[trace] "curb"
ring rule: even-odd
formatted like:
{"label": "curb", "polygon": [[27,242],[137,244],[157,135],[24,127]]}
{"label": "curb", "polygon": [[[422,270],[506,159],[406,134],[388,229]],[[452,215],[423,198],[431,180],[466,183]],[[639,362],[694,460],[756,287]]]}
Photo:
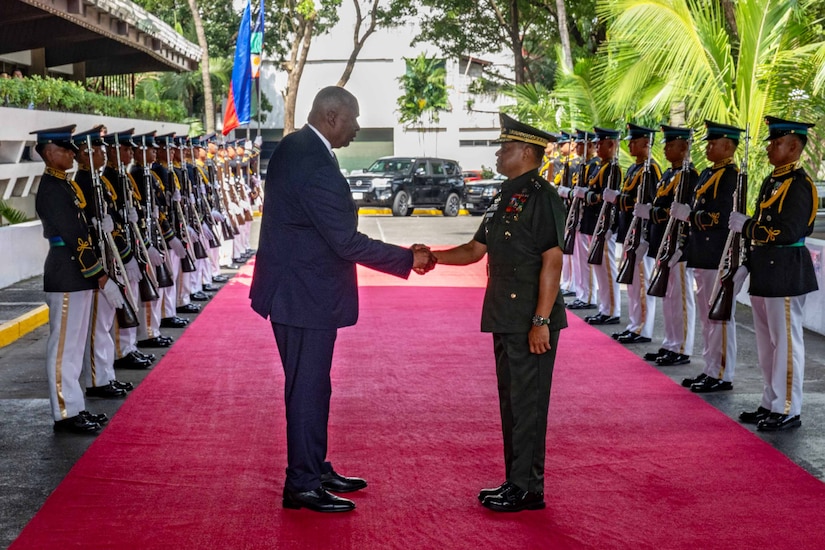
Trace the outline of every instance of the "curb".
{"label": "curb", "polygon": [[0,325],[0,347],[6,346],[28,333],[49,322],[49,310],[48,306],[44,304],[12,320]]}
{"label": "curb", "polygon": [[[390,208],[380,208],[360,207],[358,211],[358,215],[389,215],[392,213]],[[438,209],[414,208],[413,215],[422,215],[441,216],[444,214]],[[459,212],[459,216],[463,216],[470,215],[468,211],[462,208]]]}

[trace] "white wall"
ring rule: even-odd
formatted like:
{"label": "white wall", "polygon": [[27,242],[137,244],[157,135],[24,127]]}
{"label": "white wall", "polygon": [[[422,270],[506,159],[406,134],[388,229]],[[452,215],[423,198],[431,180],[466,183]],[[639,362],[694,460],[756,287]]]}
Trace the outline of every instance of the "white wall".
{"label": "white wall", "polygon": [[15,225],[0,227],[0,250],[3,256],[3,267],[0,271],[0,289],[17,282],[43,273],[44,261],[49,248],[48,241],[42,236],[42,223],[38,220]]}

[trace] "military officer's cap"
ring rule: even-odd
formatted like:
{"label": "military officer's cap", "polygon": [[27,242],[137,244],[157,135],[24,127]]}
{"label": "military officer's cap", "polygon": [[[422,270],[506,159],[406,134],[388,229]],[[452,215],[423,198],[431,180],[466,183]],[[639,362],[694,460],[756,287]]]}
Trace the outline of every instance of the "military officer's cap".
{"label": "military officer's cap", "polygon": [[602,128],[603,127],[594,127],[594,132],[596,137],[595,141],[612,140],[619,139],[621,132],[618,130]]}
{"label": "military officer's cap", "polygon": [[177,136],[173,135],[171,139],[171,144],[175,145],[176,146],[184,146],[188,145],[188,136]]}
{"label": "military officer's cap", "polygon": [[111,146],[118,144],[132,147],[136,147],[138,146],[132,139],[134,132],[134,128],[132,128],[124,131],[108,133],[102,137],[106,145]]}
{"label": "military officer's cap", "polygon": [[640,138],[644,138],[649,139],[656,133],[656,130],[631,123],[627,123],[626,127],[628,132],[627,136],[624,138],[627,140],[632,140]]}
{"label": "military officer's cap", "polygon": [[794,134],[807,137],[808,129],[814,127],[814,124],[802,122],[786,120],[771,116],[766,116],[765,121],[769,129],[769,134],[765,141],[773,140],[790,134]]}
{"label": "military officer's cap", "polygon": [[72,150],[78,152],[77,146],[72,141],[72,135],[77,125],[69,125],[63,127],[46,129],[30,132],[30,134],[36,134],[37,138],[37,144],[42,145],[51,143],[63,148]]}
{"label": "military officer's cap", "polygon": [[132,137],[132,141],[136,144],[137,147],[144,148],[155,148],[159,146],[155,140],[156,131],[152,131],[145,134],[138,135]]}
{"label": "military officer's cap", "polygon": [[661,125],[661,130],[664,136],[662,143],[664,143],[680,139],[683,140],[688,140],[694,132],[691,128],[671,126],[667,125]]}
{"label": "military officer's cap", "polygon": [[91,146],[100,146],[104,144],[103,136],[101,134],[104,127],[103,125],[98,125],[84,132],[72,135],[72,140],[76,146],[80,147],[91,143]]}
{"label": "military officer's cap", "polygon": [[500,123],[501,129],[499,138],[494,143],[502,143],[515,141],[537,145],[544,147],[551,141],[555,142],[556,138],[550,134],[518,121],[503,113],[500,113]]}
{"label": "military officer's cap", "polygon": [[575,139],[575,135],[565,131],[561,131],[558,133],[559,137],[559,141],[567,142],[568,141],[572,141]]}
{"label": "military officer's cap", "polygon": [[576,129],[575,138],[576,143],[582,143],[585,141],[592,142],[596,140],[596,134],[594,133],[578,129]]}
{"label": "military officer's cap", "polygon": [[737,142],[740,140],[741,134],[745,130],[732,126],[718,123],[707,120],[705,121],[706,131],[706,135],[701,139],[704,141],[708,141],[723,138],[727,138]]}
{"label": "military officer's cap", "polygon": [[172,145],[174,141],[175,136],[175,132],[165,134],[161,135],[155,135],[155,141],[159,146]]}
{"label": "military officer's cap", "polygon": [[206,143],[204,136],[196,136],[190,138],[189,141],[192,147],[197,148],[204,148]]}
{"label": "military officer's cap", "polygon": [[216,133],[213,132],[201,137],[201,141],[205,144],[210,143],[217,143],[217,137]]}

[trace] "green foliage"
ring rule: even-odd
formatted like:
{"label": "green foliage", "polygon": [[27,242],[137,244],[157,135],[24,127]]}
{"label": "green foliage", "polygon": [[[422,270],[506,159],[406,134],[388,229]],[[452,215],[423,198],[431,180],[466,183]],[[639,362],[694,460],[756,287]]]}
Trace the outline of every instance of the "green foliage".
{"label": "green foliage", "polygon": [[7,220],[9,224],[15,224],[27,221],[27,217],[25,213],[8,205],[8,204],[0,198],[0,220],[4,219]]}
{"label": "green foliage", "polygon": [[182,122],[186,116],[186,112],[180,101],[172,100],[155,101],[139,100],[117,97],[111,97],[88,91],[78,83],[47,77],[34,76],[24,79],[0,79],[0,99],[4,106],[66,112],[70,112],[108,116],[177,122]]}
{"label": "green foliage", "polygon": [[446,81],[445,63],[443,59],[429,58],[425,52],[415,58],[405,58],[407,65],[406,73],[398,79],[404,90],[404,94],[397,100],[399,116],[399,121],[403,124],[423,124],[425,114],[431,122],[439,122],[439,112],[449,108]]}

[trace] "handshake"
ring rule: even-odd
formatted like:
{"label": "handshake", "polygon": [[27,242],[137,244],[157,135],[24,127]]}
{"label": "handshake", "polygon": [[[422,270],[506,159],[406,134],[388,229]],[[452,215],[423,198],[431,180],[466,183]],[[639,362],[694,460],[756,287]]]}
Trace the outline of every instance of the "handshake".
{"label": "handshake", "polygon": [[413,270],[420,275],[422,275],[432,270],[437,263],[437,259],[426,245],[420,244],[413,244],[410,248],[414,255]]}

